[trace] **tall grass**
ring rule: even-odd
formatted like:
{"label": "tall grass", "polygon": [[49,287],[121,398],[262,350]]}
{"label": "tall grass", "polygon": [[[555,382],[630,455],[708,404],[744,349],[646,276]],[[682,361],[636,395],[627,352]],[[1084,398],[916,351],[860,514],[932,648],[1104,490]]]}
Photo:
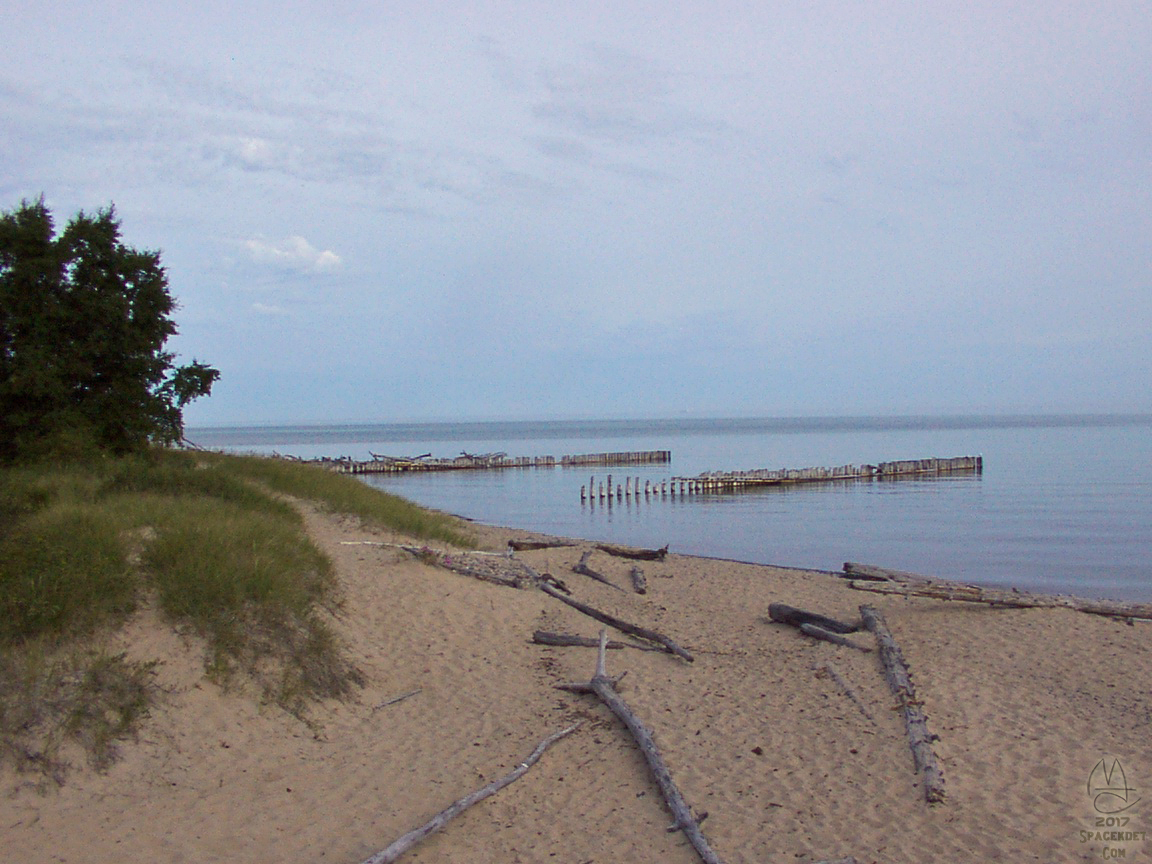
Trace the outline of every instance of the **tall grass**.
{"label": "tall grass", "polygon": [[459,519],[424,509],[400,497],[373,488],[351,476],[337,473],[323,467],[280,459],[214,454],[202,454],[213,464],[227,464],[230,471],[260,482],[279,492],[319,503],[333,511],[356,516],[368,524],[387,527],[414,538],[441,541],[465,548],[472,546],[474,541],[459,526]]}
{"label": "tall grass", "polygon": [[0,470],[0,754],[56,777],[63,767],[56,754],[61,740],[76,740],[86,747],[94,764],[101,766],[148,708],[150,667],[77,647],[99,642],[100,634],[122,622],[144,598],[153,598],[166,618],[204,637],[206,672],[225,684],[241,673],[258,683],[266,697],[302,717],[315,699],[346,696],[361,680],[325,619],[340,603],[330,560],[307,538],[299,512],[283,496],[300,498],[418,538],[470,545],[455,521],[321,468],[284,461],[201,453],[163,451],[117,459],[99,457],[77,464],[27,466]]}

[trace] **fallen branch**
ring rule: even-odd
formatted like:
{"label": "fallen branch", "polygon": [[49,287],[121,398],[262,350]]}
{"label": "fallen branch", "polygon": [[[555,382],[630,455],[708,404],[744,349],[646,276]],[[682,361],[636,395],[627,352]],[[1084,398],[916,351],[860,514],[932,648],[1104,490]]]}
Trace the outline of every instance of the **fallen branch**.
{"label": "fallen branch", "polygon": [[397,548],[403,549],[420,561],[442,567],[456,573],[503,586],[521,589],[535,586],[541,578],[539,574],[525,563],[503,555],[479,552],[467,553],[444,553],[425,547],[397,544]]}
{"label": "fallen branch", "polygon": [[676,654],[688,662],[694,662],[693,656],[669,638],[658,632],[632,624],[574,599],[564,595],[547,583],[540,583],[540,589],[592,618],[628,634],[662,645],[670,653]]}
{"label": "fallen branch", "polygon": [[[573,635],[538,630],[533,633],[532,643],[559,647],[595,647],[599,644],[597,639]],[[610,650],[629,648],[645,651],[663,651],[664,649],[653,646],[622,642],[610,641],[607,646]]]}
{"label": "fallen branch", "polygon": [[516,780],[535,764],[546,750],[557,741],[575,731],[581,724],[579,722],[552,735],[540,742],[532,753],[512,771],[503,777],[458,800],[435,816],[421,827],[407,833],[395,841],[382,851],[365,860],[362,864],[390,864],[429,835],[440,829],[452,819],[468,808],[499,791]]}
{"label": "fallen branch", "polygon": [[907,666],[899,647],[887,626],[881,613],[873,607],[862,604],[860,611],[865,627],[875,635],[880,649],[880,656],[885,672],[885,676],[903,711],[907,733],[916,769],[922,775],[925,798],[930,803],[940,803],[944,798],[943,777],[931,745],[936,736],[929,733],[921,702],[916,699]]}
{"label": "fallen branch", "polygon": [[642,570],[637,566],[633,566],[630,570],[630,576],[635,593],[640,594],[646,594],[647,590],[646,585],[646,581]]}
{"label": "fallen branch", "polygon": [[859,631],[859,624],[850,624],[822,615],[810,612],[782,603],[772,603],[769,607],[769,616],[772,621],[790,625],[798,628],[805,624],[812,624],[828,632],[845,634]]}
{"label": "fallen branch", "polygon": [[623,590],[601,574],[587,566],[587,562],[593,553],[589,550],[584,552],[578,564],[572,566],[572,571],[577,574],[586,576],[618,590]]}
{"label": "fallen branch", "polygon": [[595,674],[589,683],[557,684],[559,689],[582,693],[594,693],[626,726],[639,746],[651,772],[675,820],[675,824],[680,828],[705,864],[721,864],[721,860],[710,847],[688,805],[674,782],[668,769],[653,740],[651,733],[634,714],[614,689],[615,680],[607,676],[605,663],[606,657],[607,631],[602,629],[600,637],[600,646]]}
{"label": "fallen branch", "polygon": [[989,588],[952,582],[930,582],[897,584],[888,582],[854,581],[849,584],[854,589],[878,593],[982,603],[994,606],[1014,608],[1066,608],[1085,613],[1125,619],[1152,619],[1152,604],[1140,604],[1103,600],[1095,600],[1066,595],[1043,595],[1009,589]]}
{"label": "fallen branch", "polygon": [[551,548],[571,547],[579,544],[571,541],[557,540],[546,540],[544,541],[509,539],[507,545],[515,551],[530,551]]}
{"label": "fallen branch", "polygon": [[929,577],[905,571],[895,570],[851,562],[845,562],[843,566],[843,574],[836,574],[843,578],[870,581],[890,581],[902,583],[918,583],[931,581]]}
{"label": "fallen branch", "polygon": [[611,555],[636,560],[648,560],[663,561],[668,553],[668,546],[656,550],[622,546],[610,544],[596,544],[596,548]]}
{"label": "fallen branch", "polygon": [[872,651],[872,647],[860,645],[840,635],[828,631],[814,624],[804,623],[799,626],[800,631],[809,637],[846,647],[849,647],[867,653]]}
{"label": "fallen branch", "polygon": [[861,699],[856,692],[841,675],[834,665],[829,663],[822,666],[817,672],[818,677],[830,677],[839,687],[856,705],[867,720],[875,726],[876,722]]}

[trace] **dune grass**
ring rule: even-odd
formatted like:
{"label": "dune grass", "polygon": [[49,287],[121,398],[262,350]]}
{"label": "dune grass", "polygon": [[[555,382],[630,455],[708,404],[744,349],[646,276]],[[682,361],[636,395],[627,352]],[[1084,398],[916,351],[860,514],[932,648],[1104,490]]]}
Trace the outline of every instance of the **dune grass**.
{"label": "dune grass", "polygon": [[0,756],[52,778],[62,777],[65,761],[59,756],[62,741],[80,743],[95,767],[108,765],[118,740],[130,734],[155,697],[149,661],[135,662],[99,651],[100,637],[119,625],[143,602],[153,603],[171,623],[204,639],[206,674],[226,686],[239,675],[257,683],[266,698],[302,718],[316,699],[346,697],[361,681],[327,622],[340,603],[330,560],[306,536],[301,515],[283,496],[312,500],[322,507],[415,537],[466,546],[470,542],[451,519],[321,468],[285,461],[207,453],[159,451],[136,456],[59,465],[43,464],[0,469]]}
{"label": "dune grass", "polygon": [[208,459],[226,461],[236,473],[262,483],[278,492],[319,503],[332,511],[356,516],[368,524],[391,528],[401,533],[418,539],[437,540],[463,547],[470,547],[474,541],[458,528],[459,522],[451,517],[424,509],[402,498],[373,488],[349,475],[339,474],[324,467],[281,459],[213,454],[202,454]]}

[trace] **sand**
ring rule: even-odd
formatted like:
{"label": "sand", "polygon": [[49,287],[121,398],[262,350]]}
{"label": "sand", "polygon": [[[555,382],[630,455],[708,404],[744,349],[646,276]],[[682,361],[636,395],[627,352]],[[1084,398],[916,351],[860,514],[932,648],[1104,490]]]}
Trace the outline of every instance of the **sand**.
{"label": "sand", "polygon": [[[569,571],[588,545],[518,554],[537,569],[563,578],[578,599],[665,633],[696,654],[692,665],[663,652],[610,651],[607,671],[627,674],[617,689],[650,728],[689,804],[709,814],[702,828],[725,862],[808,862],[854,855],[858,862],[1134,860],[1152,851],[1141,835],[1152,819],[1152,623],[1120,621],[1061,609],[1021,610],[861,594],[829,574],[679,556],[644,564],[648,594],[616,590]],[[202,647],[143,609],[118,643],[134,657],[163,657],[158,676],[167,694],[115,765],[103,775],[77,764],[63,788],[41,794],[11,769],[0,770],[0,860],[7,862],[360,862],[456,799],[511,771],[548,734],[583,719],[581,730],[554,745],[523,778],[467,812],[403,858],[411,862],[692,862],[698,860],[682,834],[668,832],[670,817],[629,734],[594,697],[556,690],[554,684],[591,678],[596,649],[541,647],[528,641],[536,628],[596,637],[601,625],[539,591],[499,587],[417,562],[394,547],[349,544],[403,539],[310,511],[309,530],[337,564],[346,603],[336,626],[366,678],[356,700],[316,706],[311,727],[239,689],[225,692],[203,679]],[[878,655],[818,642],[764,619],[775,600],[851,620],[862,602],[880,607],[907,657],[935,742],[948,796],[942,805],[927,805]],[[1130,791],[1094,798],[1088,787],[1108,785],[1097,765],[1121,765]],[[590,565],[627,588],[630,562],[596,552]],[[870,718],[822,671],[828,663],[856,690]],[[523,532],[476,526],[490,549]],[[1111,815],[1122,795],[1135,805]]]}

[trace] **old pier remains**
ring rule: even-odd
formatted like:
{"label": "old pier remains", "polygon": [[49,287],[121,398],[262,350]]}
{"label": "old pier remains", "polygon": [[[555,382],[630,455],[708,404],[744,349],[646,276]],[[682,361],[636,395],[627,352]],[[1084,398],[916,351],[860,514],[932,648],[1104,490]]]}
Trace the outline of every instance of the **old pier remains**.
{"label": "old pier remains", "polygon": [[608,475],[606,481],[597,482],[594,475],[586,487],[581,486],[581,501],[638,500],[642,495],[645,499],[695,495],[733,493],[758,487],[865,480],[883,481],[957,473],[981,474],[983,469],[982,455],[883,462],[877,464],[847,465],[830,468],[813,467],[809,468],[723,472],[710,472],[690,477],[673,477],[666,481],[645,480],[641,487],[641,478],[626,477],[624,483],[613,483],[613,475]]}
{"label": "old pier remains", "polygon": [[509,457],[506,453],[470,454],[465,452],[455,458],[432,458],[430,454],[412,457],[396,457],[374,454],[370,461],[358,461],[347,458],[313,460],[341,473],[360,474],[469,470],[491,470],[517,468],[553,468],[558,465],[563,467],[653,464],[669,464],[673,455],[667,450],[566,455],[558,458],[549,455],[539,456]]}

